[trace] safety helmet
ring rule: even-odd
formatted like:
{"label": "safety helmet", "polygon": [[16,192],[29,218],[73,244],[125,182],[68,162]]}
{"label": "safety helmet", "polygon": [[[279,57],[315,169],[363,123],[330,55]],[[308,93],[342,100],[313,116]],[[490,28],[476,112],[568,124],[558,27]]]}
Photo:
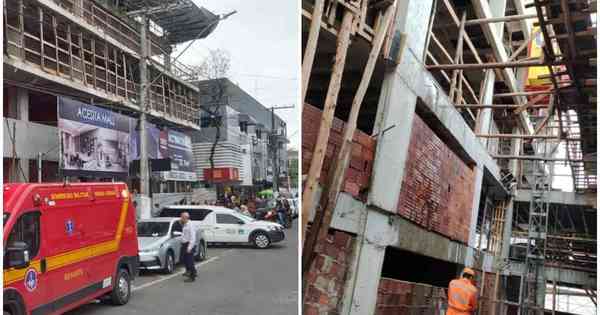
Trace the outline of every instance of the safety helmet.
{"label": "safety helmet", "polygon": [[473,277],[474,279],[475,275],[475,271],[473,269],[466,267],[468,268],[464,268],[462,274],[467,274]]}

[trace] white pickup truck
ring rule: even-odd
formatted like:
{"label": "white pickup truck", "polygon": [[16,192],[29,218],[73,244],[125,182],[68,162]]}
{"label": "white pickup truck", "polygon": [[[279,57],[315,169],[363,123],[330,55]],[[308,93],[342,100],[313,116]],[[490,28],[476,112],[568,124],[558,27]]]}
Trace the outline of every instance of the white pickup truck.
{"label": "white pickup truck", "polygon": [[258,248],[267,248],[273,243],[285,240],[284,228],[279,224],[271,222],[256,220],[253,218],[224,207],[204,205],[175,205],[163,207],[159,213],[159,217],[179,217],[182,212],[188,212],[192,223],[202,229],[207,243],[250,243],[254,245]]}

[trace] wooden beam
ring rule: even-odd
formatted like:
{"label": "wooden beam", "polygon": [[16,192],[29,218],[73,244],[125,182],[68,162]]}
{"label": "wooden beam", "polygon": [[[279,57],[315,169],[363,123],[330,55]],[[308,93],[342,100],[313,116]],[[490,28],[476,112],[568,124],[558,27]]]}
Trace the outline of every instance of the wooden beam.
{"label": "wooden beam", "polygon": [[429,65],[425,66],[429,70],[454,70],[456,69],[469,70],[500,69],[507,68],[520,68],[535,67],[551,65],[559,65],[562,63],[556,62],[546,62],[539,60],[534,60],[532,61],[526,61],[498,62],[475,64],[451,64]]}
{"label": "wooden beam", "polygon": [[533,91],[525,92],[505,93],[499,93],[494,95],[494,98],[504,97],[521,96],[529,96],[548,95],[552,94],[555,92],[552,90],[549,90],[545,91]]}
{"label": "wooden beam", "polygon": [[535,14],[525,14],[521,15],[515,15],[500,17],[489,18],[468,20],[465,24],[467,26],[484,24],[504,22],[519,21],[529,19],[537,19],[537,15]]}
{"label": "wooden beam", "polygon": [[[487,108],[498,109],[515,109],[520,107],[523,105],[513,104],[456,104],[455,107],[458,108],[462,108],[483,109]],[[549,106],[546,104],[534,104],[529,106],[529,108],[545,108]]]}
{"label": "wooden beam", "polygon": [[562,139],[558,136],[552,135],[534,135],[512,134],[481,134],[477,133],[475,137],[486,138],[490,138],[511,139]]}
{"label": "wooden beam", "polygon": [[302,63],[302,84],[301,99],[303,103],[305,100],[309,81],[312,68],[314,61],[319,34],[321,26],[321,22],[324,5],[325,0],[316,0],[312,16],[307,43],[306,46]]}
{"label": "wooden beam", "polygon": [[[464,38],[465,42],[473,54],[477,62],[481,64],[483,62],[479,55],[478,50],[476,49],[467,33],[465,32],[463,36],[464,36]],[[460,21],[449,0],[443,0],[444,5],[449,13],[456,26],[460,26]]]}
{"label": "wooden beam", "polygon": [[386,9],[383,19],[375,33],[371,50],[352,104],[348,120],[344,128],[343,140],[337,158],[334,171],[326,186],[328,187],[326,198],[324,203],[316,215],[311,228],[311,232],[307,235],[302,258],[303,262],[303,270],[307,272],[315,256],[314,249],[318,240],[325,238],[330,227],[338,196],[342,188],[350,162],[354,135],[357,127],[358,118],[363,100],[370,83],[388,28],[392,22],[395,10],[395,4]]}
{"label": "wooden beam", "polygon": [[555,158],[539,156],[533,156],[513,155],[492,155],[492,158],[497,159],[504,159],[527,160],[549,161],[554,162],[595,162],[595,160],[572,159],[560,158]]}
{"label": "wooden beam", "polygon": [[[459,64],[462,58],[463,42],[465,30],[466,12],[464,12],[461,18],[461,22],[459,27],[458,40],[457,46],[455,52],[453,64]],[[455,100],[456,86],[460,68],[453,70],[452,79],[450,85],[449,97],[452,102],[456,101]]]}
{"label": "wooden beam", "polygon": [[510,62],[514,61],[519,54],[523,51],[528,48],[528,47],[531,42],[539,32],[539,29],[536,29],[531,35],[530,39],[528,40],[523,42],[513,53],[508,59],[507,61]]}
{"label": "wooden beam", "polygon": [[526,103],[522,105],[514,111],[515,114],[519,114],[523,111],[530,107],[530,106],[535,104],[545,98],[547,94],[540,94],[538,95],[537,95]]}
{"label": "wooden beam", "polygon": [[302,205],[302,216],[301,239],[304,241],[305,232],[315,199],[318,186],[318,180],[320,176],[329,138],[331,128],[341,84],[343,72],[345,65],[347,53],[350,41],[350,35],[354,18],[353,13],[348,10],[344,10],[341,27],[338,35],[337,42],[336,54],[331,77],[326,97],[316,144],[314,150],[303,194]]}

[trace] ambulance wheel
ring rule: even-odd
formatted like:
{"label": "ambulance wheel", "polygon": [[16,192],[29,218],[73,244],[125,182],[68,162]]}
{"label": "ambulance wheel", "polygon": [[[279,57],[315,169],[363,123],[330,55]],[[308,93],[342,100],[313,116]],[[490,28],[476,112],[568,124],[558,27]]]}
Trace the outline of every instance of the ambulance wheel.
{"label": "ambulance wheel", "polygon": [[195,258],[196,261],[204,261],[206,258],[206,254],[207,250],[206,247],[206,243],[202,242],[201,242],[196,255]]}
{"label": "ambulance wheel", "polygon": [[26,314],[26,311],[23,299],[15,290],[8,289],[4,291],[3,298],[3,315],[22,315]]}
{"label": "ambulance wheel", "polygon": [[113,289],[111,293],[111,300],[114,305],[122,305],[127,304],[130,298],[131,294],[131,278],[129,272],[125,269],[119,269],[116,280]]}
{"label": "ambulance wheel", "polygon": [[173,252],[170,250],[169,249],[165,258],[165,265],[163,269],[163,272],[166,274],[171,274],[174,272],[175,268],[175,261]]}
{"label": "ambulance wheel", "polygon": [[267,248],[270,246],[271,242],[267,234],[259,231],[254,234],[253,241],[254,245],[258,248],[263,249]]}

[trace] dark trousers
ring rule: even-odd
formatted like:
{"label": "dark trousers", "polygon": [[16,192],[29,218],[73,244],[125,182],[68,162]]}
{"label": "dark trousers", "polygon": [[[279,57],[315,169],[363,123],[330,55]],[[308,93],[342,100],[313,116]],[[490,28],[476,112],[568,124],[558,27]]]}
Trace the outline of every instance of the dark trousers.
{"label": "dark trousers", "polygon": [[194,279],[196,277],[197,273],[197,272],[194,261],[194,254],[196,249],[196,245],[189,254],[187,250],[189,243],[182,243],[181,252],[181,260],[184,264],[187,273],[190,277]]}

